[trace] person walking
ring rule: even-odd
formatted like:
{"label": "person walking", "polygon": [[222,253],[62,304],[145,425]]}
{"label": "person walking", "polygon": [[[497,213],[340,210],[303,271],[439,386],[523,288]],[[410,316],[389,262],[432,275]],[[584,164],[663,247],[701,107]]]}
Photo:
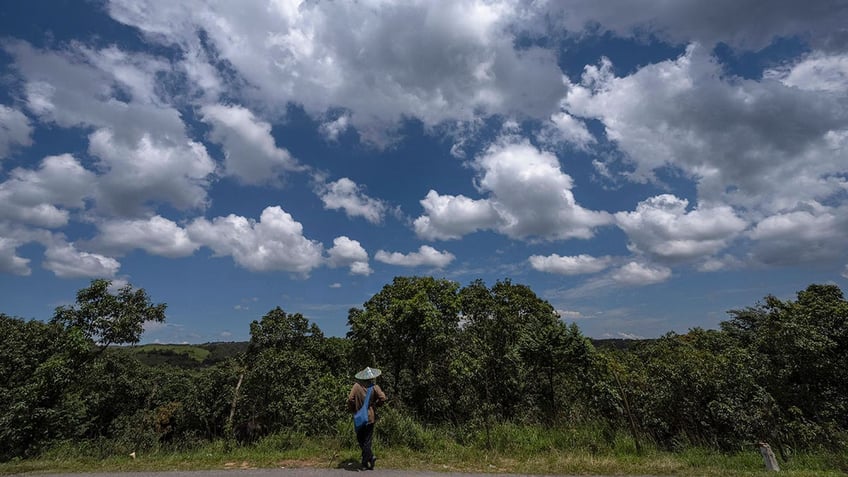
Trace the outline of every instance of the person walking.
{"label": "person walking", "polygon": [[387,399],[385,394],[376,383],[376,378],[381,375],[381,370],[367,367],[355,375],[356,381],[352,387],[347,400],[347,406],[349,411],[354,413],[354,422],[357,440],[361,450],[361,468],[373,471],[377,458],[372,453],[372,443],[374,427],[376,417],[375,408],[381,406]]}

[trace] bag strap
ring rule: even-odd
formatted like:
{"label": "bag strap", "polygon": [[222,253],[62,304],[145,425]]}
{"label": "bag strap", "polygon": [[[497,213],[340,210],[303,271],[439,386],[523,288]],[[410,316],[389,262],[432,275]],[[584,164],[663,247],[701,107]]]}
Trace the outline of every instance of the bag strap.
{"label": "bag strap", "polygon": [[366,393],[362,408],[360,408],[360,410],[363,408],[368,408],[373,387],[373,383],[372,385],[367,386]]}

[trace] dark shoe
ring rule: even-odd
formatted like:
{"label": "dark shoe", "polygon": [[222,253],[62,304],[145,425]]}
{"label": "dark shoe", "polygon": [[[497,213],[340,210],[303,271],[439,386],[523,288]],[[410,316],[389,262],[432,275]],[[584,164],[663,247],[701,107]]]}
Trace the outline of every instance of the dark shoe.
{"label": "dark shoe", "polygon": [[370,461],[368,466],[368,470],[374,470],[375,464],[375,463],[377,459],[376,457],[372,457]]}

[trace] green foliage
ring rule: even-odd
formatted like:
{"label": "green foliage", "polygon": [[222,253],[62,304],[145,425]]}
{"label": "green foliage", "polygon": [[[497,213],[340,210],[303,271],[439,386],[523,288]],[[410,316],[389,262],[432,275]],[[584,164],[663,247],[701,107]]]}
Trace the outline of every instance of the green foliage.
{"label": "green foliage", "polygon": [[[289,314],[277,307],[250,325],[251,342],[104,348],[108,343],[137,343],[145,320],[163,320],[165,304],[153,305],[144,291],[127,287],[111,294],[108,281],[96,280],[78,293],[75,307],[59,307],[50,323],[0,316],[0,461],[30,456],[79,442],[94,456],[184,449],[215,442],[227,453],[250,448],[249,441],[264,452],[299,448],[301,442],[329,439],[343,450],[356,448],[351,419],[344,405],[354,372],[367,364],[384,370],[380,383],[390,400],[379,412],[377,445],[419,452],[452,452],[458,449],[507,455],[548,456],[576,449],[588,455],[650,453],[658,448],[675,450],[699,466],[716,457],[714,453],[689,451],[694,448],[749,452],[757,441],[767,441],[786,459],[805,449],[829,449],[832,455],[843,455],[848,447],[848,304],[838,286],[812,285],[786,302],[770,296],[756,306],[732,311],[719,330],[693,330],[633,344],[608,343],[597,350],[575,325],[565,326],[551,305],[527,287],[504,279],[489,287],[478,279],[464,288],[451,281],[426,277],[399,277],[347,316],[350,329],[347,338],[328,338],[301,314]],[[821,468],[845,466],[837,457]]]}
{"label": "green foliage", "polygon": [[89,287],[78,291],[75,306],[61,306],[56,308],[52,322],[60,324],[69,329],[79,330],[85,337],[97,343],[104,348],[110,344],[138,343],[143,330],[143,322],[164,322],[166,305],[162,303],[153,305],[144,289],[133,290],[132,286],[126,285],[113,294],[108,289],[112,282],[108,280],[98,279],[92,281]]}
{"label": "green foliage", "polygon": [[427,420],[441,420],[450,415],[452,398],[444,384],[448,382],[448,361],[444,359],[454,346],[459,330],[458,284],[444,279],[438,280],[431,277],[397,277],[364,304],[364,310],[350,309],[348,320],[350,328],[348,335],[353,345],[352,361],[359,367],[373,366],[384,370],[383,385],[392,398],[412,410],[419,418]]}
{"label": "green foliage", "polygon": [[[427,434],[422,424],[414,418],[403,412],[389,407],[387,407],[380,411],[380,415],[378,423],[375,427],[375,434],[379,442],[398,447],[405,447],[409,449],[421,451],[425,449],[427,444]],[[352,423],[350,427],[350,432],[353,432]]]}
{"label": "green foliage", "polygon": [[0,433],[0,459],[4,460],[16,456],[28,456],[38,452],[43,446],[54,440],[81,436],[85,429],[84,403],[79,391],[73,388],[81,374],[82,359],[88,348],[88,342],[77,333],[69,333],[60,326],[33,321],[26,321],[0,314],[0,335],[3,339],[0,349]]}
{"label": "green foliage", "polygon": [[335,356],[330,348],[324,345],[324,337],[317,325],[311,324],[300,313],[288,314],[277,306],[258,321],[251,323],[251,338],[245,358],[246,368],[243,397],[239,403],[237,424],[251,429],[250,434],[274,433],[287,429],[298,429],[311,433],[319,433],[331,428],[342,413],[344,387],[330,372],[334,365],[320,359],[324,355]]}

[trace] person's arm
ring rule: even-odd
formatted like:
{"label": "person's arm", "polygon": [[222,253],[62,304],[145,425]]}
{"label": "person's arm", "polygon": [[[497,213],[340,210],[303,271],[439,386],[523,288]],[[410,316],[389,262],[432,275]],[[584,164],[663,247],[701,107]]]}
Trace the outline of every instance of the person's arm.
{"label": "person's arm", "polygon": [[356,412],[355,397],[356,385],[352,386],[352,387],[347,400],[347,407],[348,411],[352,412]]}
{"label": "person's arm", "polygon": [[377,407],[381,406],[382,404],[386,402],[387,398],[386,394],[384,393],[378,385],[374,385],[374,396],[375,394],[374,406]]}

